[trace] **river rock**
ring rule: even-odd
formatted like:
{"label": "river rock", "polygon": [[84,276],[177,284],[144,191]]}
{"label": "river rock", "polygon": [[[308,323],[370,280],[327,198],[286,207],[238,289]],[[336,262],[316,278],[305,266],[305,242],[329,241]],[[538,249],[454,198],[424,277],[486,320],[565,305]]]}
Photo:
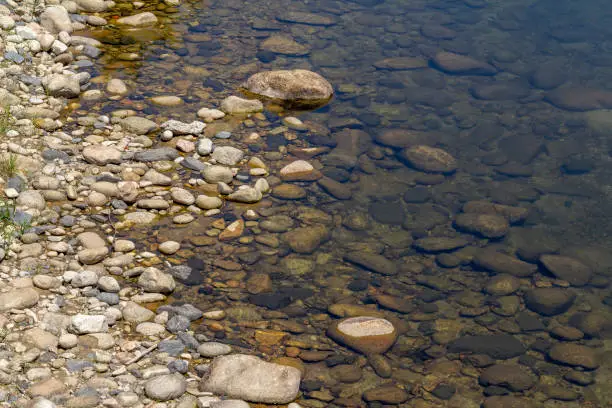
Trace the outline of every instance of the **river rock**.
{"label": "river rock", "polygon": [[525,305],[531,310],[545,316],[552,316],[564,313],[572,306],[576,297],[575,293],[569,290],[560,288],[535,288],[525,293],[524,298]]}
{"label": "river rock", "polygon": [[261,47],[262,50],[289,56],[302,56],[306,55],[310,52],[310,48],[308,46],[298,43],[290,37],[283,35],[272,35],[262,42]]}
{"label": "river rock", "polygon": [[171,275],[163,272],[156,268],[149,267],[142,273],[138,279],[138,285],[147,292],[160,293],[171,293],[176,287],[175,281]]}
{"label": "river rock", "polygon": [[526,208],[510,206],[486,201],[469,201],[463,205],[463,212],[470,213],[475,213],[497,215],[507,218],[511,224],[515,224],[523,222],[528,216],[529,212]]}
{"label": "river rock", "polygon": [[13,309],[23,309],[33,307],[38,303],[39,295],[37,291],[33,288],[17,288],[4,293],[0,293],[0,312],[4,312]]}
{"label": "river rock", "polygon": [[376,317],[361,316],[359,317],[351,317],[334,322],[328,330],[327,335],[339,343],[352,348],[364,354],[381,354],[385,352],[394,344],[397,339],[398,333],[392,323],[385,319]]}
{"label": "river rock", "polygon": [[530,398],[526,398],[514,396],[494,396],[487,398],[481,408],[537,408],[541,405],[537,403]]}
{"label": "river rock", "polygon": [[478,381],[485,386],[492,386],[490,385],[506,387],[514,392],[526,391],[534,386],[537,382],[537,378],[533,371],[526,366],[515,364],[497,364],[485,369],[481,374]]}
{"label": "river rock", "polygon": [[327,227],[318,223],[317,225],[297,228],[288,232],[283,235],[283,238],[294,252],[305,254],[313,253],[319,246],[329,238],[329,231]]}
{"label": "river rock", "polygon": [[137,135],[144,135],[153,131],[157,130],[158,127],[156,123],[148,119],[142,117],[136,116],[130,116],[123,119],[119,122],[122,127],[127,131],[133,133]]}
{"label": "river rock", "polygon": [[372,402],[376,401],[383,404],[396,405],[401,404],[410,398],[410,394],[402,387],[392,384],[386,384],[368,390],[363,394],[363,398],[365,401]]}
{"label": "river rock", "polygon": [[435,253],[448,252],[453,251],[457,249],[462,248],[469,244],[468,240],[464,238],[440,237],[425,237],[417,240],[412,244],[421,251],[431,253]]}
{"label": "river rock", "polygon": [[324,177],[319,179],[317,183],[321,188],[333,197],[340,200],[349,200],[352,196],[352,191],[348,185],[339,182],[328,177]]}
{"label": "river rock", "polygon": [[79,9],[86,12],[93,12],[91,13],[101,12],[105,11],[108,7],[107,3],[103,0],[74,0],[78,8]]}
{"label": "river rock", "polygon": [[233,166],[240,162],[244,156],[243,151],[234,147],[230,146],[220,146],[215,148],[213,152],[211,157],[221,164],[226,165]]}
{"label": "river rock", "polygon": [[395,263],[381,255],[359,251],[355,252],[351,252],[344,255],[345,260],[363,267],[371,271],[385,275],[393,275],[397,273],[397,269]]}
{"label": "river rock", "polygon": [[454,224],[458,229],[482,236],[486,238],[495,239],[504,237],[507,233],[509,229],[509,224],[506,218],[496,215],[468,213],[459,214],[455,219]]}
{"label": "river rock", "polygon": [[[136,161],[148,163],[148,162],[165,161],[163,160],[171,161],[175,160],[179,156],[178,152],[174,149],[167,147],[162,147],[160,148],[150,149],[138,152],[134,156],[134,160]],[[144,131],[144,128],[140,129]]]}
{"label": "river rock", "polygon": [[51,6],[46,8],[40,16],[40,23],[42,27],[52,34],[57,34],[60,32],[64,31],[68,33],[71,33],[73,29],[69,15],[65,8],[61,6]]}
{"label": "river rock", "polygon": [[171,131],[175,135],[185,135],[189,134],[192,135],[199,135],[205,130],[206,124],[202,122],[198,121],[192,121],[191,123],[187,123],[176,120],[170,120],[161,124],[160,128]]}
{"label": "river rock", "polygon": [[403,160],[406,160],[409,165],[421,171],[435,173],[453,173],[457,168],[457,162],[453,156],[441,149],[423,145],[417,145],[405,149],[401,151],[400,156]]}
{"label": "river rock", "polygon": [[472,87],[470,91],[475,98],[483,100],[503,101],[504,100],[516,100],[528,97],[532,91],[526,82],[520,80],[518,81],[512,81],[497,82],[490,84],[479,84]]}
{"label": "river rock", "polygon": [[592,276],[592,271],[588,266],[577,260],[569,257],[556,255],[541,255],[540,261],[547,271],[554,275],[556,278],[564,280],[568,282],[573,286],[584,286],[589,282]]}
{"label": "river rock", "polygon": [[311,71],[299,69],[297,70],[282,70],[261,72],[253,75],[242,85],[248,92],[270,98],[290,102],[310,104],[316,105],[327,102],[333,96],[333,89],[330,83],[320,75]]}
{"label": "river rock", "polygon": [[147,397],[159,401],[169,401],[178,398],[186,392],[187,383],[183,375],[176,373],[172,374],[162,375],[151,378],[144,384],[144,390]]}
{"label": "river rock", "polygon": [[439,52],[432,60],[433,65],[442,71],[450,74],[461,75],[484,75],[488,76],[497,74],[497,69],[491,65],[485,62],[479,61],[470,57],[449,52]]}
{"label": "river rock", "polygon": [[548,354],[549,358],[558,363],[574,367],[581,367],[587,370],[593,370],[599,367],[600,363],[596,353],[594,349],[589,347],[573,343],[557,343],[550,349]]}
{"label": "river rock", "polygon": [[49,96],[69,98],[76,98],[80,93],[80,87],[79,78],[77,75],[63,74],[52,74],[52,75],[45,77],[42,82],[46,92]]}
{"label": "river rock", "polygon": [[241,188],[232,193],[227,196],[227,200],[232,201],[244,203],[254,203],[258,202],[262,199],[263,195],[259,190],[252,187],[247,187],[245,188]]}
{"label": "river rock", "polygon": [[70,328],[72,332],[79,335],[95,333],[102,333],[108,331],[108,324],[105,315],[91,315],[77,314],[71,318],[70,324]]}
{"label": "river rock", "polygon": [[260,112],[264,109],[262,102],[258,100],[254,99],[246,99],[235,96],[229,96],[223,100],[220,107],[222,111],[228,114],[244,114]]}
{"label": "river rock", "polygon": [[398,148],[406,148],[417,145],[426,145],[435,144],[439,139],[436,133],[411,130],[412,129],[390,128],[392,129],[387,129],[376,134],[374,138],[377,143],[387,146]]}
{"label": "river rock", "polygon": [[231,346],[222,343],[216,342],[206,342],[199,345],[197,351],[202,357],[211,358],[229,354],[232,350]]}
{"label": "river rock", "polygon": [[586,111],[602,109],[608,109],[612,108],[612,91],[606,90],[573,86],[558,88],[549,92],[544,99],[558,108],[570,111]]}
{"label": "river rock", "polygon": [[426,60],[420,58],[414,57],[394,57],[390,58],[386,58],[375,62],[374,65],[377,69],[392,70],[410,70],[427,68],[428,64]]}
{"label": "river rock", "polygon": [[205,181],[209,183],[221,183],[219,182],[227,183],[231,183],[233,179],[233,173],[231,169],[227,167],[218,165],[212,165],[210,166],[206,166],[201,172],[202,175]]}
{"label": "river rock", "polygon": [[448,352],[455,353],[483,354],[498,360],[504,360],[520,356],[526,352],[526,348],[516,337],[505,334],[496,334],[492,335],[470,335],[461,337],[448,345]]}
{"label": "river rock", "polygon": [[297,160],[283,167],[280,171],[280,175],[282,180],[287,181],[313,181],[318,179],[322,177],[321,173],[315,169],[310,163],[304,160]]}
{"label": "river rock", "polygon": [[120,18],[116,20],[117,23],[131,26],[135,27],[139,27],[151,25],[156,24],[158,20],[154,14],[150,12],[145,12],[134,15]]}
{"label": "river rock", "polygon": [[473,258],[472,262],[476,266],[483,269],[500,274],[507,274],[521,278],[531,276],[537,271],[537,266],[520,260],[515,257],[490,249],[485,249],[477,252]]}
{"label": "river rock", "polygon": [[295,11],[289,11],[284,13],[277,17],[278,21],[293,23],[297,23],[316,26],[330,26],[336,24],[336,20],[333,16],[316,13],[312,13]]}
{"label": "river rock", "polygon": [[226,396],[230,398],[237,398],[256,403],[279,404],[287,404],[295,399],[299,391],[301,376],[300,370],[292,367],[266,362],[257,357],[241,354],[215,357],[208,371],[203,377],[199,387],[203,391]]}
{"label": "river rock", "polygon": [[546,63],[537,66],[535,70],[530,77],[530,82],[534,87],[546,90],[550,90],[558,87],[564,83],[567,79],[567,71],[561,64],[553,63]]}

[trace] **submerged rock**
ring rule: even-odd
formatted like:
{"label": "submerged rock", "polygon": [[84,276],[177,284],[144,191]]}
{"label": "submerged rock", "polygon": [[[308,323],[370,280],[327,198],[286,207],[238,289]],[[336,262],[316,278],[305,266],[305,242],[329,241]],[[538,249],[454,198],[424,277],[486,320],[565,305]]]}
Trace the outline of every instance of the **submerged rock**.
{"label": "submerged rock", "polygon": [[223,100],[220,107],[222,111],[228,114],[243,114],[260,112],[264,109],[263,105],[260,100],[252,99],[246,99],[235,96],[229,96]]}
{"label": "submerged rock", "polygon": [[396,341],[398,334],[392,323],[385,319],[377,317],[362,316],[358,317],[351,317],[335,322],[328,330],[328,336],[338,342],[365,354],[381,354],[388,350]]}
{"label": "submerged rock", "polygon": [[320,75],[312,71],[297,69],[299,70],[287,70],[267,71],[258,73],[251,76],[242,86],[247,91],[253,94],[279,100],[293,104],[318,105],[326,103],[333,96],[333,89],[330,83]]}
{"label": "submerged rock", "polygon": [[134,15],[120,18],[117,21],[118,24],[122,24],[137,27],[145,26],[150,25],[157,23],[157,17],[153,13],[149,12],[145,12]]}
{"label": "submerged rock", "polygon": [[474,59],[470,57],[449,52],[441,52],[436,54],[432,61],[433,65],[444,72],[457,75],[486,75],[488,76],[497,74],[497,69],[488,63]]}
{"label": "submerged rock", "polygon": [[250,402],[274,404],[285,404],[294,400],[298,394],[301,377],[300,371],[292,367],[266,362],[257,357],[241,354],[216,357],[213,361],[208,372],[204,376],[200,385],[200,390],[226,396],[232,398],[239,398]]}

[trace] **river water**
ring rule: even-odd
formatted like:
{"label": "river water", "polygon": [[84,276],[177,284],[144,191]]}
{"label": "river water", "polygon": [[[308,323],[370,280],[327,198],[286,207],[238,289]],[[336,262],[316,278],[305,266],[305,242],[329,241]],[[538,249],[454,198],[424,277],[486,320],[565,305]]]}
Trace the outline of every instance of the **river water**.
{"label": "river water", "polygon": [[[127,98],[82,103],[82,109],[104,112],[133,108],[161,123],[168,118],[191,121],[200,107],[217,107],[225,96],[240,94],[239,86],[249,75],[263,70],[305,68],[319,73],[333,83],[335,95],[328,105],[313,111],[288,111],[268,104],[266,111],[247,120],[229,118],[208,125],[208,136],[227,129],[232,137],[215,142],[233,145],[273,167],[303,148],[318,147],[321,154],[308,159],[326,176],[342,184],[336,192],[311,182],[290,183],[299,188],[272,195],[254,207],[227,204],[219,217],[198,217],[194,223],[179,227],[168,220],[126,234],[151,249],[168,238],[181,242],[182,250],[164,261],[169,265],[187,265],[194,270],[172,301],[190,301],[205,310],[225,309],[229,317],[223,322],[201,321],[193,329],[245,349],[304,369],[302,404],[306,407],[480,407],[612,407],[609,383],[612,366],[609,350],[611,252],[612,114],[612,44],[612,8],[605,1],[369,0],[343,1],[186,1],[178,7],[149,2],[136,11],[131,4],[118,4],[121,15],[152,10],[161,21],[156,27],[134,30],[101,29],[88,33],[108,45],[94,69],[102,78],[121,77],[132,90]],[[363,306],[388,318],[400,329],[399,341],[381,359],[369,358],[332,342],[325,331],[337,317],[363,313]],[[402,159],[401,149],[421,144],[443,149],[456,159],[456,172],[424,172]],[[314,224],[325,225],[328,237],[311,251],[294,252],[285,232]],[[224,226],[242,216],[248,208],[259,212],[240,239],[226,242],[215,238]],[[186,102],[176,108],[151,104],[150,96],[177,95]],[[307,131],[288,130],[281,121],[290,114],[307,123]],[[472,69],[443,62],[444,52],[467,57]],[[354,253],[380,255],[372,265],[349,261]],[[199,175],[184,170],[179,175],[184,182]],[[390,384],[379,393],[361,394]],[[491,220],[481,214],[498,214]]]}

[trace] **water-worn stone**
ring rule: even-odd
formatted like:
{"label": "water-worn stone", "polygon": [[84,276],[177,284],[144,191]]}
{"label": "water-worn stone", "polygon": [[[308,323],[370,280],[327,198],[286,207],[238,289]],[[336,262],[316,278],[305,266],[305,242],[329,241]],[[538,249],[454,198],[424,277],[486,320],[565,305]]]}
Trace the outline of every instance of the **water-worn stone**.
{"label": "water-worn stone", "polygon": [[230,146],[220,146],[215,148],[213,152],[211,157],[216,160],[219,164],[233,166],[240,162],[244,156],[243,151],[234,147]]}
{"label": "water-worn stone", "polygon": [[263,196],[261,192],[255,188],[249,187],[239,189],[227,196],[227,200],[232,201],[244,203],[255,203],[261,200]]}
{"label": "water-worn stone", "polygon": [[457,160],[447,152],[441,149],[423,145],[418,145],[401,150],[400,157],[407,162],[411,166],[421,171],[433,173],[453,173],[457,168]]}
{"label": "water-worn stone", "polygon": [[205,342],[200,345],[197,350],[202,357],[211,358],[223,355],[229,354],[232,350],[231,346],[222,343],[216,342]]}
{"label": "water-worn stone", "polygon": [[545,100],[558,108],[570,111],[587,111],[612,108],[612,92],[604,89],[589,88],[578,86],[570,86],[566,87],[561,87],[547,93]]}
{"label": "water-worn stone", "polygon": [[402,387],[392,384],[386,384],[368,390],[363,394],[363,398],[365,401],[372,402],[376,401],[380,403],[394,405],[401,404],[406,401],[407,401],[410,396],[406,390]]}
{"label": "water-worn stone", "polygon": [[547,271],[554,275],[556,278],[564,280],[568,282],[573,286],[584,286],[590,281],[593,273],[588,266],[577,260],[566,256],[552,255],[545,254],[540,257],[540,261]]}
{"label": "water-worn stone", "polygon": [[281,178],[285,181],[313,181],[318,179],[322,177],[321,173],[314,169],[314,168],[311,164],[304,160],[297,160],[285,166],[280,170],[280,174]]}
{"label": "water-worn stone", "polygon": [[574,367],[581,367],[587,370],[593,370],[599,367],[600,363],[596,353],[594,349],[589,347],[573,343],[557,343],[550,349],[548,354],[549,358],[558,363]]}
{"label": "water-worn stone", "polygon": [[433,65],[437,68],[449,74],[462,75],[494,75],[497,73],[497,69],[491,65],[485,62],[479,61],[470,57],[450,52],[439,52],[432,60]]}
{"label": "water-worn stone", "polygon": [[42,27],[52,34],[57,34],[60,32],[64,31],[68,33],[72,33],[72,26],[71,21],[69,15],[67,11],[64,7],[60,6],[51,6],[46,8],[40,16],[40,23]]}
{"label": "water-worn stone", "polygon": [[208,195],[199,195],[196,199],[195,204],[197,207],[206,210],[214,209],[222,207],[223,202],[220,198],[216,197],[206,196]]}
{"label": "water-worn stone", "polygon": [[243,114],[254,113],[263,111],[263,105],[261,101],[254,99],[246,99],[235,96],[230,96],[226,98],[221,102],[220,109],[224,112],[228,114]]}
{"label": "water-worn stone", "polygon": [[171,293],[175,289],[176,285],[172,275],[165,273],[154,267],[149,267],[142,273],[138,279],[137,284],[147,292],[160,293]]}
{"label": "water-worn stone", "polygon": [[507,233],[509,229],[509,224],[506,218],[496,215],[468,213],[464,213],[458,215],[455,219],[454,224],[459,229],[488,238],[495,239],[504,237]]}
{"label": "water-worn stone", "polygon": [[522,365],[512,364],[497,364],[485,369],[482,373],[479,378],[480,383],[485,386],[500,386],[505,387],[515,392],[525,391],[533,387],[537,383],[537,378],[531,369]]}
{"label": "water-worn stone", "polygon": [[309,54],[309,47],[298,43],[290,37],[285,35],[272,35],[262,42],[261,46],[260,46],[262,50],[273,52],[273,53],[291,56],[301,56]]}
{"label": "water-worn stone", "polygon": [[27,288],[22,288],[14,289],[4,293],[0,293],[0,311],[3,312],[12,309],[23,309],[35,306],[38,302],[39,298],[38,292],[33,288],[25,287]]}
{"label": "water-worn stone", "polygon": [[397,268],[394,262],[381,255],[358,251],[351,252],[344,255],[344,259],[349,262],[356,264],[374,272],[386,275],[393,275],[397,273]]}
{"label": "water-worn stone", "polygon": [[144,390],[147,397],[159,401],[169,401],[178,398],[186,392],[187,383],[183,375],[176,373],[172,374],[162,375],[151,378],[144,384]]}
{"label": "water-worn stone", "polygon": [[119,122],[124,129],[129,132],[133,133],[137,135],[144,135],[153,131],[157,129],[158,127],[156,123],[148,119],[142,117],[136,116],[130,116],[123,119]]}
{"label": "water-worn stone", "polygon": [[252,93],[274,99],[296,103],[319,104],[327,102],[333,96],[333,89],[330,83],[318,74],[311,71],[297,69],[299,70],[282,70],[261,72],[253,75],[242,85],[246,90]]}
{"label": "water-worn stone", "polygon": [[149,12],[145,12],[134,15],[120,18],[116,20],[117,23],[131,26],[135,27],[139,27],[151,25],[157,23],[158,19],[153,13]]}
{"label": "water-worn stone", "polygon": [[461,337],[449,344],[448,349],[449,353],[460,353],[483,354],[495,359],[503,360],[513,358],[524,354],[526,350],[525,346],[514,336],[503,334],[499,335],[487,335],[465,336]]}
{"label": "water-worn stone", "polygon": [[192,121],[191,123],[187,123],[176,120],[170,120],[161,124],[161,128],[167,130],[171,131],[175,135],[185,135],[189,134],[194,135],[199,135],[205,130],[206,124],[202,122],[198,121]]}
{"label": "water-worn stone", "polygon": [[82,153],[85,160],[90,163],[102,166],[109,164],[119,164],[121,161],[121,152],[116,148],[112,146],[96,145],[91,145],[84,148]]}
{"label": "water-worn stone", "polygon": [[86,334],[107,332],[108,328],[107,318],[103,315],[90,315],[78,314],[71,317],[70,324],[70,328],[73,333],[81,335]]}
{"label": "water-worn stone", "polygon": [[416,248],[424,252],[433,253],[437,253],[453,251],[460,248],[465,247],[470,242],[464,238],[438,237],[424,237],[426,238],[421,238],[415,241],[413,244]]}
{"label": "water-worn stone", "polygon": [[42,83],[48,95],[56,97],[73,98],[77,97],[80,93],[80,87],[79,78],[77,75],[61,74],[53,74],[44,78]]}
{"label": "water-worn stone", "polygon": [[329,229],[323,225],[320,224],[311,226],[297,228],[284,234],[283,237],[292,250],[298,253],[307,254],[313,253],[321,244],[329,238]]}
{"label": "water-worn stone", "polygon": [[560,288],[535,288],[525,293],[524,297],[525,305],[531,310],[545,316],[552,316],[564,313],[572,306],[576,297],[575,293],[569,290]]}
{"label": "water-worn stone", "polygon": [[520,260],[509,255],[488,249],[477,252],[472,261],[474,265],[485,270],[501,274],[508,274],[520,278],[531,276],[537,271],[537,266]]}
{"label": "water-worn stone", "polygon": [[285,404],[294,400],[298,393],[300,384],[301,374],[299,370],[292,367],[266,362],[257,357],[240,354],[215,357],[208,372],[204,375],[200,384],[200,390],[211,392],[233,398],[237,398],[252,402],[274,404]]}
{"label": "water-worn stone", "polygon": [[231,169],[227,167],[218,165],[212,165],[210,166],[206,166],[201,172],[202,175],[205,181],[209,183],[217,183],[221,182],[226,183],[231,183],[233,179],[233,173]]}
{"label": "water-worn stone", "polygon": [[340,343],[361,352],[365,354],[380,354],[385,352],[394,344],[397,339],[398,333],[392,323],[385,319],[376,317],[361,316],[359,317],[352,317],[334,322],[329,328],[327,332],[328,336]]}
{"label": "water-worn stone", "polygon": [[132,323],[140,323],[145,322],[151,320],[155,317],[155,313],[148,309],[134,302],[128,301],[122,309],[122,314],[125,321]]}

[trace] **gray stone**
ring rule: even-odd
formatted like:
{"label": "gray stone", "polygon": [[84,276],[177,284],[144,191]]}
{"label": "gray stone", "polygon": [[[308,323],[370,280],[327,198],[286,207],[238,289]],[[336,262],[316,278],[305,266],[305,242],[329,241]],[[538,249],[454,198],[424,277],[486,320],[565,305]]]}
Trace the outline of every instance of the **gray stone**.
{"label": "gray stone", "polygon": [[294,400],[298,394],[301,377],[300,371],[296,368],[267,362],[257,357],[242,354],[215,357],[211,365],[209,372],[205,374],[200,385],[200,390],[257,403],[280,404],[285,404]]}
{"label": "gray stone", "polygon": [[44,12],[40,16],[40,23],[42,27],[52,34],[56,34],[63,31],[70,33],[72,32],[72,26],[70,18],[68,13],[64,7],[60,6],[51,6],[46,8]]}
{"label": "gray stone", "polygon": [[71,286],[78,288],[82,288],[88,286],[93,286],[97,284],[98,280],[98,276],[96,272],[88,270],[80,272],[71,280]]}
{"label": "gray stone", "polygon": [[122,310],[123,318],[127,321],[131,323],[140,323],[145,322],[151,320],[155,317],[155,313],[148,309],[143,307],[136,303],[131,301],[126,303]]}
{"label": "gray stone", "polygon": [[263,111],[263,105],[261,101],[255,99],[251,100],[245,99],[235,96],[229,96],[222,101],[221,106],[221,110],[226,113],[231,114],[243,114],[254,113]]}
{"label": "gray stone", "polygon": [[150,162],[161,161],[165,160],[168,161],[172,161],[179,156],[178,152],[174,149],[165,147],[161,148],[153,149],[137,152],[134,156],[134,160],[141,162]]}
{"label": "gray stone", "polygon": [[241,188],[230,194],[227,198],[230,201],[245,203],[254,203],[258,202],[263,198],[262,193],[258,190],[252,187],[247,187],[245,188]]}
{"label": "gray stone", "polygon": [[163,272],[158,269],[153,267],[149,267],[141,274],[138,280],[138,285],[147,292],[160,293],[171,293],[176,287],[175,281],[171,275]]}
{"label": "gray stone", "polygon": [[[133,133],[137,135],[144,135],[158,129],[158,127],[156,123],[148,119],[142,117],[134,116],[130,116],[123,119],[119,122],[122,127],[127,131]],[[143,159],[138,161],[144,161]]]}
{"label": "gray stone", "polygon": [[56,97],[75,98],[80,94],[80,86],[79,77],[75,75],[54,74],[44,78],[43,85],[48,95]]}
{"label": "gray stone", "polygon": [[106,332],[108,330],[108,326],[106,318],[104,315],[91,315],[77,314],[71,318],[70,324],[70,328],[73,333],[81,335],[85,334]]}
{"label": "gray stone", "polygon": [[197,148],[197,153],[202,156],[206,156],[210,154],[212,152],[213,148],[213,143],[211,139],[207,138],[200,138],[197,143],[196,150]]}
{"label": "gray stone", "polygon": [[155,377],[150,379],[145,383],[144,389],[147,397],[159,401],[167,401],[178,398],[185,393],[187,384],[185,378],[179,374],[169,374]]}
{"label": "gray stone", "polygon": [[216,160],[220,164],[232,166],[237,164],[244,157],[244,153],[240,150],[231,146],[220,146],[216,147],[212,154],[212,158]]}
{"label": "gray stone", "polygon": [[233,174],[231,169],[227,167],[218,165],[211,165],[204,168],[201,173],[205,181],[209,183],[217,183],[222,182],[227,183],[231,183],[233,179]]}
{"label": "gray stone", "polygon": [[333,94],[333,89],[330,83],[324,78],[318,74],[307,70],[298,69],[296,70],[282,70],[261,72],[251,76],[242,86],[250,92],[259,95],[270,98],[293,102],[300,102],[310,104],[319,104],[325,102],[331,98]]}
{"label": "gray stone", "polygon": [[166,325],[167,330],[172,333],[176,333],[188,330],[190,326],[190,321],[187,317],[180,315],[176,315],[169,319]]}
{"label": "gray stone", "polygon": [[211,358],[223,355],[229,354],[232,350],[231,346],[222,343],[216,342],[208,342],[200,344],[197,350],[202,357]]}
{"label": "gray stone", "polygon": [[161,128],[167,130],[171,131],[175,135],[187,135],[185,134],[197,135],[201,134],[205,130],[206,124],[202,122],[198,121],[194,121],[190,123],[186,123],[175,120],[170,120],[161,124]]}

